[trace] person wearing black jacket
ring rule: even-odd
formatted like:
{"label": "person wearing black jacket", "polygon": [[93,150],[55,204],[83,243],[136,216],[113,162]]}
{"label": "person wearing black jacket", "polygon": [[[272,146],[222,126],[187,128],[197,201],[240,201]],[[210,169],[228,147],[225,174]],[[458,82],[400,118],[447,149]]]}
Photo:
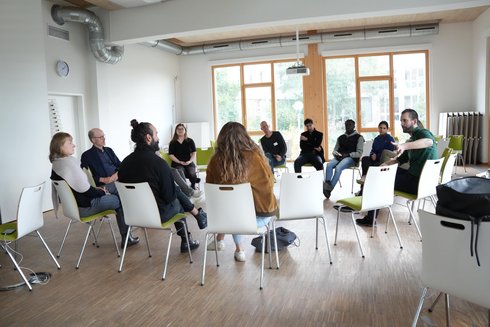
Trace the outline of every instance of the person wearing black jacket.
{"label": "person wearing black jacket", "polygon": [[282,165],[285,163],[286,159],[287,146],[281,133],[277,131],[271,131],[269,126],[266,121],[261,121],[260,126],[261,130],[264,132],[264,136],[260,139],[260,143],[264,153],[270,164],[272,171],[274,167]]}
{"label": "person wearing black jacket", "polygon": [[300,139],[300,145],[301,151],[299,157],[295,160],[294,165],[294,169],[296,173],[300,173],[302,166],[309,163],[314,166],[316,170],[323,170],[323,162],[325,162],[323,149],[321,144],[323,139],[323,134],[315,129],[312,119],[308,118],[304,122],[305,128],[306,126],[306,131],[301,134]]}

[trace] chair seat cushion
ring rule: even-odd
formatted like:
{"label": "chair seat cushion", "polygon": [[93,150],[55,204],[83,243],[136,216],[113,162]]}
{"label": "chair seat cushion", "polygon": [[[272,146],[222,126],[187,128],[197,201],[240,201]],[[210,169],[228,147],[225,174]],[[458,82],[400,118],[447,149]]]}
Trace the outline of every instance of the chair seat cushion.
{"label": "chair seat cushion", "polygon": [[[10,222],[0,225],[0,240],[5,241],[12,241],[17,239],[17,223],[15,222]],[[16,231],[12,233],[7,235],[2,234],[8,229],[13,229]]]}
{"label": "chair seat cushion", "polygon": [[167,221],[161,224],[162,228],[165,229],[169,229],[173,223],[174,224],[177,221],[183,219],[181,218],[185,218],[187,216],[183,213],[179,213],[175,215]]}
{"label": "chair seat cushion", "polygon": [[107,210],[85,217],[80,217],[80,221],[85,222],[90,222],[99,218],[109,215],[114,214],[115,216],[116,212],[115,210]]}
{"label": "chair seat cushion", "polygon": [[336,202],[345,205],[351,208],[355,211],[357,211],[361,210],[362,204],[362,196],[355,196],[357,197],[352,197],[339,200]]}
{"label": "chair seat cushion", "polygon": [[395,190],[395,196],[400,196],[406,198],[410,200],[415,200],[417,199],[417,195],[416,194],[412,194],[404,192],[398,191]]}

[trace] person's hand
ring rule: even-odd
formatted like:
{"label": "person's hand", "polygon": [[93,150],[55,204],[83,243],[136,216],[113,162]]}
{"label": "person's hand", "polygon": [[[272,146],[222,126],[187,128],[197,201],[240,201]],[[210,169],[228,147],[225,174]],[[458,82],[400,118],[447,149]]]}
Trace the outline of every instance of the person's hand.
{"label": "person's hand", "polygon": [[111,178],[113,177],[103,177],[99,178],[99,181],[104,184],[107,184],[111,182]]}
{"label": "person's hand", "polygon": [[321,152],[322,148],[320,145],[319,147],[315,147],[314,150],[318,152]]}
{"label": "person's hand", "polygon": [[406,144],[408,143],[398,144],[394,143],[395,146],[396,158],[400,156],[404,153],[406,149]]}
{"label": "person's hand", "polygon": [[103,191],[104,191],[105,194],[108,195],[110,194],[105,187],[97,187],[97,189],[99,189]]}
{"label": "person's hand", "polygon": [[110,178],[110,182],[114,182],[118,180],[118,172],[115,172]]}
{"label": "person's hand", "polygon": [[348,153],[341,153],[342,160],[343,159],[351,156],[350,155],[349,153]]}
{"label": "person's hand", "polygon": [[306,141],[309,139],[305,136],[301,135],[300,138],[301,141]]}
{"label": "person's hand", "polygon": [[376,161],[376,154],[374,153],[372,155],[371,153],[371,157],[370,155],[372,161]]}
{"label": "person's hand", "polygon": [[278,162],[282,160],[282,157],[278,154],[274,155],[274,156],[276,160],[277,162],[278,160]]}

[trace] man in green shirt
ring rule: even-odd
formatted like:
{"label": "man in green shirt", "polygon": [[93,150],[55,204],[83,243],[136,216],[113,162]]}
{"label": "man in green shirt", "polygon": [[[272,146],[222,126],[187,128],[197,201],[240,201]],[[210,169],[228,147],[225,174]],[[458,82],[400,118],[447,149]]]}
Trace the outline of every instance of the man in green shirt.
{"label": "man in green shirt", "polygon": [[[394,190],[413,194],[417,194],[420,175],[426,160],[431,159],[437,159],[437,155],[436,144],[434,136],[429,130],[425,129],[419,119],[417,112],[412,109],[405,109],[401,114],[400,121],[403,132],[412,135],[406,143],[396,145],[397,156],[382,165],[388,165],[398,163],[400,164],[409,163],[409,169],[403,169],[398,167],[396,175]],[[369,211],[367,215],[361,219],[357,219],[356,223],[360,225],[372,226],[374,214],[374,211]]]}

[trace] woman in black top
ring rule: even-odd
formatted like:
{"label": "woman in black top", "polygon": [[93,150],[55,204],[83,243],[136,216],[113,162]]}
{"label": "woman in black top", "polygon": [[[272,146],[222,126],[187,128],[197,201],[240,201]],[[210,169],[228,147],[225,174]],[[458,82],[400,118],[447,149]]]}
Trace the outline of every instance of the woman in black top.
{"label": "woman in black top", "polygon": [[191,187],[195,189],[200,180],[197,176],[195,163],[196,157],[196,147],[194,141],[190,138],[187,137],[187,132],[184,124],[177,124],[173,137],[169,145],[169,156],[172,160],[171,167],[182,170],[191,183]]}

